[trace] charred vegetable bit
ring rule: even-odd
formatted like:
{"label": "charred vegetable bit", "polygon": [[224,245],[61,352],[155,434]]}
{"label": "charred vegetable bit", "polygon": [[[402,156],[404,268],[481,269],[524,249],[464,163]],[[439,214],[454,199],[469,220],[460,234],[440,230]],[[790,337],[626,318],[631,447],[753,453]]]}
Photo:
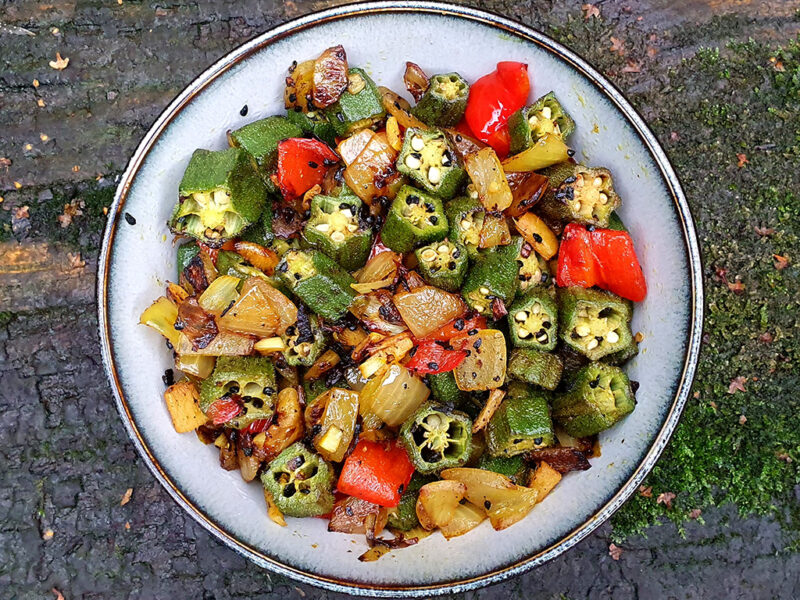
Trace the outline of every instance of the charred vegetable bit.
{"label": "charred vegetable bit", "polygon": [[443,240],[415,250],[415,255],[418,261],[421,275],[430,284],[451,292],[458,292],[467,270],[468,264],[468,257],[466,249],[462,246],[449,240]]}
{"label": "charred vegetable bit", "polygon": [[289,250],[275,269],[279,277],[299,299],[321,317],[335,321],[343,317],[356,295],[350,286],[357,281],[331,259],[319,251]]}
{"label": "charred vegetable bit", "polygon": [[289,366],[312,366],[322,353],[326,344],[326,337],[320,325],[318,317],[314,314],[309,314],[302,304],[298,307],[296,323],[288,327],[282,337],[286,348],[283,354]]}
{"label": "charred vegetable bit", "polygon": [[575,165],[573,171],[555,190],[553,194],[555,199],[562,207],[562,219],[605,228],[608,224],[611,213],[619,207],[621,202],[613,186],[613,182],[610,170],[603,168],[592,168],[581,165]]}
{"label": "charred vegetable bit", "polygon": [[508,396],[494,414],[486,429],[486,438],[489,452],[494,456],[515,456],[534,449],[552,445],[554,441],[553,428],[548,405],[548,397],[542,392],[537,392],[522,383],[514,383],[509,386]]}
{"label": "charred vegetable bit", "polygon": [[532,348],[547,352],[552,351],[555,347],[557,339],[558,321],[558,311],[556,303],[550,292],[542,287],[534,287],[515,301],[510,307],[508,316],[509,328],[512,344],[517,347]]}
{"label": "charred vegetable bit", "polygon": [[469,457],[472,436],[471,431],[472,424],[468,416],[460,412],[441,408],[429,403],[423,406],[403,424],[400,433],[400,439],[417,471],[424,474],[434,473],[446,468],[463,466]]}
{"label": "charred vegetable bit", "polygon": [[529,243],[525,242],[520,248],[519,254],[517,258],[519,286],[519,292],[524,293],[530,288],[541,286],[547,286],[552,279],[547,262],[536,252]]}
{"label": "charred vegetable bit", "polygon": [[180,277],[184,270],[190,263],[200,252],[200,248],[194,240],[180,245],[177,249],[177,269],[178,277]]}
{"label": "charred vegetable bit", "polygon": [[416,514],[416,506],[420,489],[428,483],[435,480],[435,477],[423,475],[416,471],[411,480],[406,488],[403,492],[399,504],[388,514],[388,526],[402,531],[408,531],[419,526],[419,521]]}
{"label": "charred vegetable bit", "polygon": [[440,199],[408,186],[403,186],[394,200],[389,211],[381,233],[381,239],[384,244],[391,249],[398,252],[408,252],[423,244],[443,240],[447,234],[448,228],[447,222]]}
{"label": "charred vegetable bit", "polygon": [[611,427],[633,411],[635,406],[635,399],[628,376],[619,368],[599,363],[591,363],[577,373],[569,390],[565,393],[557,396],[553,402],[553,417],[568,434],[574,437],[584,437],[594,435]]}
{"label": "charred vegetable bit", "polygon": [[284,515],[295,517],[307,517],[318,516],[329,513],[333,509],[334,499],[332,488],[334,474],[330,465],[300,442],[297,442],[284,450],[269,464],[269,468],[260,476],[263,486],[272,496],[275,503]]}
{"label": "charred vegetable bit", "polygon": [[484,207],[477,198],[461,197],[452,200],[445,206],[445,212],[449,225],[449,239],[465,247],[470,257],[476,257],[478,253],[486,212]]}
{"label": "charred vegetable bit", "polygon": [[575,123],[566,112],[556,98],[552,91],[544,96],[540,98],[531,106],[520,110],[511,115],[508,122],[511,145],[511,154],[515,154],[527,149],[546,134],[553,134],[564,140],[574,131]]}
{"label": "charred vegetable bit", "polygon": [[429,86],[417,103],[412,112],[420,120],[430,126],[452,127],[458,123],[462,118],[466,109],[469,92],[469,85],[466,80],[457,73],[438,74],[430,77]]}
{"label": "charred vegetable bit", "polygon": [[211,151],[198,149],[193,154],[179,186],[179,200],[169,224],[174,233],[189,235],[212,247],[218,247],[258,219],[265,203],[266,189],[256,172],[246,152],[239,149],[230,149],[222,151]]}
{"label": "charred vegetable bit", "polygon": [[515,238],[510,245],[498,247],[480,254],[476,259],[469,271],[462,287],[462,294],[470,307],[482,314],[490,314],[492,309],[492,301],[497,298],[509,304],[513,301],[518,288],[518,270],[517,259],[522,243],[521,238]]}
{"label": "charred vegetable bit", "polygon": [[630,346],[632,342],[632,335],[630,324],[632,314],[630,303],[608,292],[577,287],[559,288],[558,292],[560,327],[560,337],[567,346],[586,356],[590,360],[598,360]]}
{"label": "charred vegetable bit", "polygon": [[368,257],[372,242],[372,234],[370,230],[363,227],[360,217],[364,204],[356,197],[336,197],[318,195],[313,198],[311,205],[311,215],[304,228],[304,235],[307,241],[330,257],[346,270],[352,271],[363,266]]}
{"label": "charred vegetable bit", "polygon": [[397,160],[397,168],[399,172],[407,175],[429,193],[444,199],[452,198],[465,178],[465,172],[451,146],[444,132],[438,129],[433,129],[424,130],[416,128],[408,128],[406,132],[403,146]]}
{"label": "charred vegetable bit", "polygon": [[200,408],[207,414],[213,405],[221,401],[236,404],[238,408],[224,424],[228,427],[241,429],[260,419],[270,419],[273,414],[277,391],[274,369],[270,359],[259,357],[231,357],[221,356],[217,361],[212,375],[202,382],[200,392]]}
{"label": "charred vegetable bit", "polygon": [[338,136],[343,137],[355,131],[368,127],[381,120],[385,115],[381,97],[374,82],[361,68],[352,68],[348,71],[346,88],[337,101],[326,108],[325,113]]}
{"label": "charred vegetable bit", "polygon": [[558,356],[530,348],[515,348],[510,354],[508,366],[508,373],[511,378],[539,386],[548,390],[555,390],[560,383],[563,371],[563,362]]}

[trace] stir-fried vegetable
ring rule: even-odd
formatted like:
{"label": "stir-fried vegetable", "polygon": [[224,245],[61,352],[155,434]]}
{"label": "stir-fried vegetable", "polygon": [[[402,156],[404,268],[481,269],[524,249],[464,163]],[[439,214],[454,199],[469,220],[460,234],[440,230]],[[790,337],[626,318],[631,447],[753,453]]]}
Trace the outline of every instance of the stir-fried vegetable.
{"label": "stir-fried vegetable", "polygon": [[466,306],[459,296],[450,293],[432,286],[423,286],[412,291],[399,293],[394,296],[394,303],[407,326],[418,339],[432,333],[450,321],[464,315],[466,311]]}

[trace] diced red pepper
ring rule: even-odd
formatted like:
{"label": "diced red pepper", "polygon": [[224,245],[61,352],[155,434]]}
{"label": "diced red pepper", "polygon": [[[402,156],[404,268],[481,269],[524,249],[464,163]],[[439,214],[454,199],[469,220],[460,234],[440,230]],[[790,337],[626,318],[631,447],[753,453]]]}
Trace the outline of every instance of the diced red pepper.
{"label": "diced red pepper", "polygon": [[460,318],[452,321],[424,338],[424,341],[434,340],[443,341],[449,341],[468,332],[486,328],[486,319],[481,316],[477,316],[467,319]]}
{"label": "diced red pepper", "polygon": [[241,430],[242,434],[243,433],[254,435],[262,432],[266,430],[270,423],[270,419],[257,419]]}
{"label": "diced red pepper", "polygon": [[510,116],[525,105],[530,91],[530,83],[527,71],[527,64],[513,61],[505,61],[497,64],[496,70],[480,78],[471,86],[465,114],[465,120],[476,138],[491,145],[500,157],[508,154],[510,142],[507,123]]}
{"label": "diced red pepper", "polygon": [[584,226],[571,222],[565,227],[560,244],[556,282],[559,286],[601,287],[627,299],[638,302],[645,298],[647,290],[646,282],[634,248],[633,242],[628,232],[606,229],[595,229],[589,232]]}
{"label": "diced red pepper", "polygon": [[211,420],[214,425],[221,425],[228,422],[239,414],[242,408],[239,402],[232,398],[220,398],[212,403],[205,412],[207,417]]}
{"label": "diced red pepper", "polygon": [[316,139],[296,138],[290,138],[279,142],[278,149],[277,182],[285,199],[289,200],[301,196],[315,185],[321,184],[328,167],[332,164],[339,161],[339,157],[324,143]]}
{"label": "diced red pepper", "polygon": [[414,471],[414,466],[410,461],[404,448],[395,441],[387,442],[374,442],[362,439],[357,444],[353,451],[344,462],[337,486],[338,491],[385,507],[396,507],[399,503],[402,492],[406,489]]}
{"label": "diced red pepper", "polygon": [[380,254],[384,252],[391,251],[391,249],[384,245],[382,242],[379,234],[376,238],[372,246],[369,254],[368,259],[369,260]]}
{"label": "diced red pepper", "polygon": [[419,374],[434,374],[447,372],[451,371],[460,365],[468,354],[462,350],[449,350],[445,348],[440,344],[434,341],[429,342],[424,342],[417,346],[413,356],[405,365],[408,369],[416,372]]}

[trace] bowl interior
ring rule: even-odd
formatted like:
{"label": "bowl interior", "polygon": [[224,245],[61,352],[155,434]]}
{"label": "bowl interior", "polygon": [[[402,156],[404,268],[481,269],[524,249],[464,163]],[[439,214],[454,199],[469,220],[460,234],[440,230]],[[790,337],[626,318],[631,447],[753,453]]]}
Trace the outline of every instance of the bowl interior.
{"label": "bowl interior", "polygon": [[[134,226],[117,217],[108,261],[106,314],[112,365],[135,431],[155,464],[156,474],[174,485],[170,492],[200,521],[261,564],[338,589],[337,583],[351,582],[357,586],[427,586],[469,581],[505,569],[529,557],[547,558],[543,551],[566,539],[557,552],[577,541],[576,531],[592,520],[637,471],[654,441],[665,442],[662,427],[677,395],[689,347],[693,297],[686,239],[674,198],[657,162],[631,123],[603,91],[569,62],[547,47],[486,23],[445,14],[382,12],[319,22],[257,49],[234,62],[168,120],[143,159],[121,186],[125,211],[137,219]],[[646,301],[636,308],[633,329],[644,334],[641,354],[627,366],[630,377],[640,382],[637,410],[621,424],[601,436],[602,456],[592,460],[592,470],[570,475],[523,522],[497,533],[486,523],[466,536],[447,542],[437,533],[413,547],[393,552],[372,563],[360,563],[356,557],[366,549],[363,537],[327,533],[324,519],[289,519],[284,529],[268,520],[260,485],[243,483],[238,473],[219,469],[216,448],[203,446],[193,434],[175,434],[162,399],[164,370],[172,366],[170,353],[159,335],[138,323],[140,312],[162,293],[165,282],[176,278],[175,252],[165,223],[176,199],[178,182],[194,148],[224,149],[226,131],[282,110],[282,84],[290,62],[314,57],[326,47],[341,43],[346,48],[350,64],[364,66],[376,82],[400,91],[405,60],[417,62],[429,73],[458,71],[470,80],[492,70],[498,60],[527,61],[533,84],[532,99],[553,89],[578,124],[571,141],[578,159],[611,168],[624,205],[620,212],[633,237],[651,290]],[[249,106],[246,118],[239,115],[243,105]]]}

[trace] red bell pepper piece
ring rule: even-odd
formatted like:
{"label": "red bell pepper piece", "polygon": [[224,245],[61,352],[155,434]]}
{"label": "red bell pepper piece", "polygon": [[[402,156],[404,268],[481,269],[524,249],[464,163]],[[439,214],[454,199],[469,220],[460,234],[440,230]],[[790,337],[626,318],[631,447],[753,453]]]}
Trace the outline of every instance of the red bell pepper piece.
{"label": "red bell pepper piece", "polygon": [[242,434],[243,433],[254,435],[262,432],[266,430],[270,423],[270,419],[257,419],[241,430]]}
{"label": "red bell pepper piece", "polygon": [[476,138],[492,146],[500,157],[508,154],[510,143],[507,122],[510,116],[525,105],[530,91],[530,83],[527,71],[527,64],[513,61],[505,61],[497,64],[496,70],[480,78],[471,86],[465,114],[465,120]]}
{"label": "red bell pepper piece", "polygon": [[445,348],[440,344],[434,341],[420,343],[416,348],[414,355],[405,365],[408,369],[416,372],[419,374],[434,374],[447,372],[451,371],[460,365],[468,354],[462,350],[449,350]]}
{"label": "red bell pepper piece", "polygon": [[393,507],[399,505],[401,493],[406,489],[415,469],[403,447],[395,441],[387,442],[375,442],[361,439],[357,444],[353,451],[344,462],[337,486],[338,491],[385,507]]}
{"label": "red bell pepper piece", "polygon": [[296,138],[289,138],[278,143],[277,182],[285,199],[289,200],[301,196],[315,185],[321,184],[328,167],[341,159],[324,143],[316,139]]}
{"label": "red bell pepper piece", "polygon": [[571,222],[565,227],[560,245],[556,281],[558,286],[580,286],[585,288],[597,286],[610,291],[624,298],[638,302],[645,298],[647,290],[646,282],[634,248],[633,242],[628,232],[605,229],[595,229],[590,232],[584,226]]}
{"label": "red bell pepper piece", "polygon": [[476,316],[468,319],[458,318],[448,323],[424,338],[424,341],[434,340],[443,341],[449,341],[458,336],[460,336],[472,331],[486,328],[486,319],[481,316]]}
{"label": "red bell pepper piece", "polygon": [[213,402],[206,410],[206,416],[211,420],[214,425],[221,425],[228,422],[239,414],[242,408],[239,402],[232,398],[221,398]]}

